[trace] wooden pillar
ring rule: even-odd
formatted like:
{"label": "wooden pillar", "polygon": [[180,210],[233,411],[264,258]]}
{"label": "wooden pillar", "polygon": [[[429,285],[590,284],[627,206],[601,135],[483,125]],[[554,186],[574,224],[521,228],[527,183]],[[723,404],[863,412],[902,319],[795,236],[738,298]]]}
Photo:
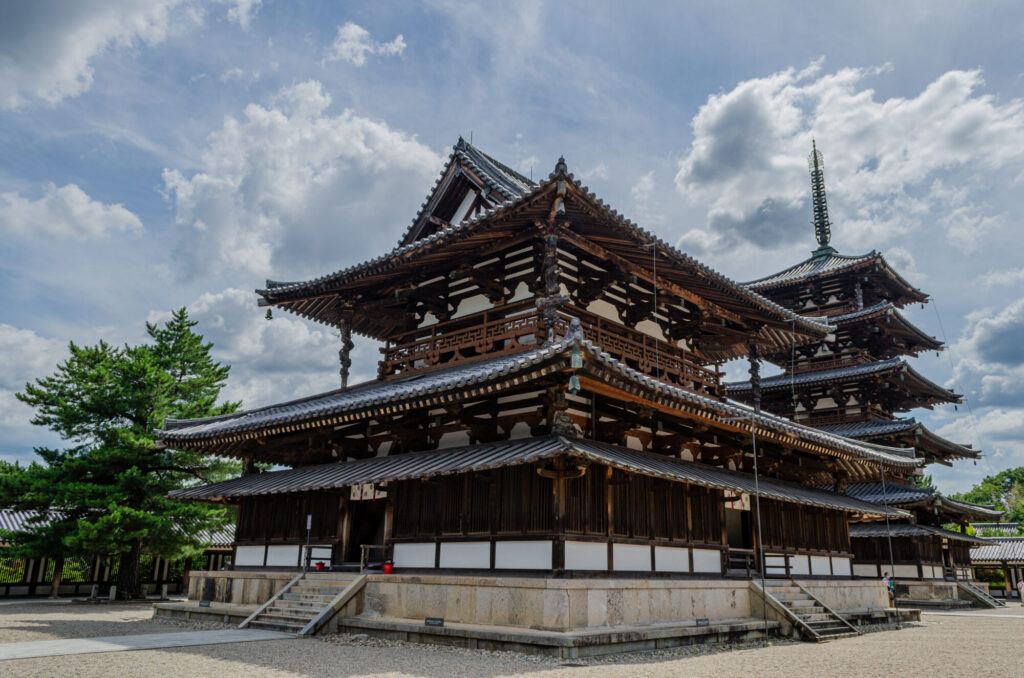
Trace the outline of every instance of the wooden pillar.
{"label": "wooden pillar", "polygon": [[560,456],[554,459],[555,476],[552,483],[554,510],[554,526],[553,557],[552,569],[556,573],[562,573],[565,568],[565,528],[566,506],[565,480],[566,459]]}

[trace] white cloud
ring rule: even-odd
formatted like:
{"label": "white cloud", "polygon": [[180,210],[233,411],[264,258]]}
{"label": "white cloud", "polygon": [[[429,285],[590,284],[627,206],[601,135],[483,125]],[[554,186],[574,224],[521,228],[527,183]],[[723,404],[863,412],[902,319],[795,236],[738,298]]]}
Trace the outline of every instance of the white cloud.
{"label": "white cloud", "polygon": [[31,447],[58,443],[57,437],[30,423],[33,413],[32,408],[16,399],[14,394],[23,390],[27,382],[49,375],[67,355],[66,343],[42,336],[30,330],[19,328],[6,324],[0,324],[0,442],[0,446],[27,450]]}
{"label": "white cloud", "polygon": [[970,197],[974,186],[962,186],[959,193],[948,190],[938,178],[961,169],[982,174],[1024,164],[1018,150],[1024,143],[1024,100],[1002,101],[978,91],[985,85],[980,71],[949,71],[925,87],[916,97],[880,99],[864,82],[888,69],[845,68],[826,74],[819,59],[801,72],[790,69],[740,83],[730,91],[710,96],[692,121],[694,139],[676,174],[677,190],[696,204],[706,206],[709,215],[706,227],[717,249],[724,250],[748,242],[764,248],[808,237],[809,181],[804,159],[814,137],[826,156],[826,179],[834,233],[859,247],[880,245],[898,235],[939,221],[953,245],[968,250],[974,247],[981,232],[1002,227],[1003,217],[986,213],[988,207]]}
{"label": "white cloud", "polygon": [[[246,409],[339,388],[338,355],[340,341],[337,330],[276,310],[271,320],[265,319],[266,309],[258,307],[256,296],[252,291],[230,288],[218,293],[204,293],[188,306],[190,316],[200,324],[195,329],[214,345],[212,353],[215,359],[232,367],[223,399],[241,401]],[[353,371],[349,383],[374,378],[376,346],[362,339],[353,353]],[[170,316],[162,311],[149,313],[148,322],[163,322]]]}
{"label": "white cloud", "polygon": [[399,34],[389,42],[380,42],[373,40],[369,32],[364,28],[352,22],[347,22],[343,25],[338,27],[337,35],[331,47],[324,52],[324,61],[346,61],[358,67],[365,64],[368,56],[401,56],[406,46],[403,36]]}
{"label": "white cloud", "polygon": [[1000,286],[1012,286],[1020,283],[1024,283],[1024,267],[1020,268],[994,271],[984,274],[977,279],[977,283],[983,287],[990,288]]}
{"label": "white cloud", "polygon": [[244,30],[248,30],[252,20],[262,4],[262,0],[227,0],[231,5],[227,12],[227,18],[231,21],[237,23]]}
{"label": "white cloud", "polygon": [[654,214],[652,203],[655,193],[655,188],[654,171],[650,171],[640,176],[630,189],[630,193],[636,213],[636,219],[643,223],[657,222],[659,223],[663,220],[658,216]]}
{"label": "white cloud", "polygon": [[[18,107],[37,99],[53,104],[65,98],[77,96],[91,87],[94,74],[93,60],[101,53],[112,48],[128,48],[142,44],[152,45],[162,42],[175,27],[172,11],[186,0],[79,0],[71,3],[54,0],[34,0],[30,2],[8,3],[0,23],[0,109]],[[183,23],[194,21],[195,13],[183,13]]]}
{"label": "white cloud", "polygon": [[167,197],[174,204],[180,259],[189,274],[218,270],[230,276],[242,271],[257,276],[301,276],[319,274],[355,263],[363,256],[374,256],[394,245],[425,195],[443,162],[441,156],[409,135],[392,129],[384,122],[361,117],[348,110],[336,116],[327,113],[331,99],[318,82],[308,81],[283,90],[266,106],[251,104],[245,108],[243,120],[230,118],[208,137],[208,148],[202,153],[201,170],[189,176],[178,170],[166,169],[163,174]]}
{"label": "white cloud", "polygon": [[0,229],[10,234],[67,237],[79,239],[104,237],[113,232],[142,232],[143,225],[137,216],[119,204],[108,205],[92,199],[74,183],[58,188],[50,182],[45,187],[43,198],[33,201],[13,193],[0,193]]}

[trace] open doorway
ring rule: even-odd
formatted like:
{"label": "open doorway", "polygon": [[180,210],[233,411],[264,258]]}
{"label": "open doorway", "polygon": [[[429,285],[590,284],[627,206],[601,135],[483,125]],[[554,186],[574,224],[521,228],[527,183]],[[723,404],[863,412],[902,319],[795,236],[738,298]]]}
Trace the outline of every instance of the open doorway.
{"label": "open doorway", "polygon": [[[374,500],[353,501],[349,503],[349,538],[344,550],[344,561],[346,565],[353,564],[357,566],[360,562],[362,545],[382,545],[384,541],[384,536],[386,505],[386,500],[382,498]],[[373,551],[371,558],[376,561],[380,559],[380,551]]]}

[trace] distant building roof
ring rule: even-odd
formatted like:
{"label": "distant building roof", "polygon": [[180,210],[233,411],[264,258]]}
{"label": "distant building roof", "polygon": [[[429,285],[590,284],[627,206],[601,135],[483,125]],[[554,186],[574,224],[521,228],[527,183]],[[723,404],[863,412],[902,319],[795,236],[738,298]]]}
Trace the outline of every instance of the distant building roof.
{"label": "distant building roof", "polygon": [[971,549],[971,557],[972,563],[977,564],[991,563],[995,564],[1002,563],[1024,564],[1024,537],[1006,537],[1002,538],[989,539],[990,544]]}
{"label": "distant building roof", "polygon": [[1021,523],[1017,522],[976,522],[971,524],[971,527],[978,531],[984,530],[988,532],[1005,536],[1013,536],[1018,534],[1021,530]]}
{"label": "distant building roof", "polygon": [[[33,520],[39,513],[32,511],[26,511],[7,509],[0,509],[0,530],[15,532],[30,531],[36,527],[48,524],[53,518],[49,516],[40,521]],[[208,543],[214,548],[229,548],[233,546],[235,528],[234,524],[228,524],[216,531],[204,530],[197,533],[198,538],[204,543]],[[4,540],[0,538],[0,544],[4,544]]]}

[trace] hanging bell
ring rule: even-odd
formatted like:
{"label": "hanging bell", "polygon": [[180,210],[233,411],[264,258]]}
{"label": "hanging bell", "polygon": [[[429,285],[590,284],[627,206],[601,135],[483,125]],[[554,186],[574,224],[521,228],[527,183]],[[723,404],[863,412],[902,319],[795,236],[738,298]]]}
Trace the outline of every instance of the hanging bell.
{"label": "hanging bell", "polygon": [[571,367],[574,369],[578,369],[583,367],[583,357],[578,345],[574,345],[571,353],[570,360]]}
{"label": "hanging bell", "polygon": [[572,395],[576,395],[579,391],[581,387],[580,381],[577,375],[573,374],[570,378],[569,383],[569,391]]}

